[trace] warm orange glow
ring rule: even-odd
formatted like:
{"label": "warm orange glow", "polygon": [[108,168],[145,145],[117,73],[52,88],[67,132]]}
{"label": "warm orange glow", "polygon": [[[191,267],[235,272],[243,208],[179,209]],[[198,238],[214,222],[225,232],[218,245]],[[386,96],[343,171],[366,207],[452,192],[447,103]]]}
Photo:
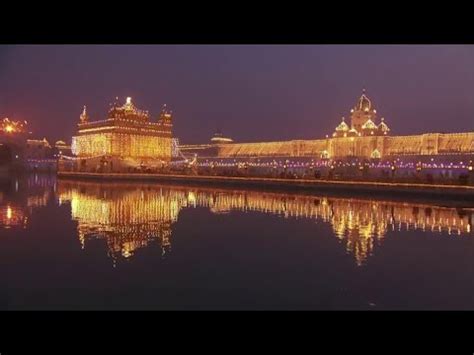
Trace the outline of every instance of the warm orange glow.
{"label": "warm orange glow", "polygon": [[[237,210],[275,214],[288,218],[307,218],[326,221],[331,225],[336,237],[342,241],[346,250],[353,255],[357,264],[361,265],[374,251],[374,243],[381,242],[388,231],[402,226],[407,229],[429,229],[460,234],[470,233],[469,214],[459,214],[455,208],[446,208],[420,204],[410,204],[386,201],[351,198],[334,198],[301,194],[297,195],[273,192],[263,192],[242,190],[189,187],[178,187],[166,188],[150,185],[140,186],[126,183],[102,184],[87,182],[61,182],[58,189],[61,201],[70,201],[73,219],[78,222],[78,234],[82,244],[88,239],[100,237],[106,239],[110,255],[114,258],[121,256],[125,258],[132,257],[136,250],[156,241],[163,247],[171,245],[172,226],[178,219],[181,210],[187,208],[205,207],[214,213],[219,214]],[[121,194],[108,193],[120,188]],[[107,191],[106,198],[103,191]]]}
{"label": "warm orange glow", "polygon": [[25,130],[27,123],[26,121],[13,121],[8,118],[4,118],[4,119],[0,121],[0,131],[2,131],[6,133],[20,133],[25,132]]}
{"label": "warm orange glow", "polygon": [[[172,126],[170,113],[164,109],[161,114],[158,122],[152,122],[147,111],[137,109],[132,102],[131,97],[127,97],[124,105],[120,106],[116,104],[110,109],[106,120],[98,121],[90,121],[84,110],[80,117],[80,122],[77,135],[73,137],[71,146],[72,152],[80,158],[99,158],[105,156],[113,157],[120,160],[127,159],[136,159],[135,167],[143,160],[171,160],[172,138],[171,130]],[[91,160],[85,169],[91,169],[98,165]]]}

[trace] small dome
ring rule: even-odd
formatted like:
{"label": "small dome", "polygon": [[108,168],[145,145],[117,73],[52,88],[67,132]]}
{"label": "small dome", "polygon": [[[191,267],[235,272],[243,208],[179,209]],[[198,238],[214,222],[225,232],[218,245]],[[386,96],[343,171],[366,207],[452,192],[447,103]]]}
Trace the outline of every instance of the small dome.
{"label": "small dome", "polygon": [[369,119],[362,125],[362,129],[366,130],[367,129],[372,130],[377,129],[377,127],[374,122],[370,119]]}
{"label": "small dome", "polygon": [[386,123],[385,123],[383,118],[382,117],[381,122],[378,127],[382,132],[389,132],[390,130],[390,129]]}
{"label": "small dome", "polygon": [[351,128],[348,132],[348,136],[358,136],[359,134],[359,133],[355,128]]}
{"label": "small dome", "polygon": [[61,140],[59,140],[55,142],[55,145],[65,145],[67,144],[63,141]]}
{"label": "small dome", "polygon": [[217,131],[211,139],[211,143],[220,144],[231,143],[234,141],[230,138],[226,137],[225,138],[221,131]]}
{"label": "small dome", "polygon": [[372,153],[371,154],[371,158],[375,159],[379,159],[381,158],[381,154],[379,150],[378,149],[374,149]]}
{"label": "small dome", "polygon": [[366,112],[370,111],[372,107],[370,99],[365,95],[365,90],[363,90],[363,93],[359,99],[359,100],[355,109],[358,110],[360,110]]}
{"label": "small dome", "polygon": [[340,131],[345,132],[349,131],[349,126],[345,123],[344,118],[342,118],[342,122],[336,127],[336,131]]}

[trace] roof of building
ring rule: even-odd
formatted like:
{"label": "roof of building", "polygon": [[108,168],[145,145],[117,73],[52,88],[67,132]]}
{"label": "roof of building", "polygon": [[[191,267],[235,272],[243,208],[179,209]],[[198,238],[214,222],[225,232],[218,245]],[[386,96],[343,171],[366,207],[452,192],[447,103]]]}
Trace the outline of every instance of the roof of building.
{"label": "roof of building", "polygon": [[233,141],[232,139],[224,136],[220,130],[218,130],[211,139],[211,142],[214,143],[232,143]]}
{"label": "roof of building", "polygon": [[[143,121],[149,121],[149,115],[148,111],[138,109],[133,103],[131,97],[127,97],[126,102],[120,107],[117,100],[112,105],[111,109],[109,110],[108,117],[111,118],[116,118],[136,120]],[[118,98],[115,99],[118,100]]]}
{"label": "roof of building", "polygon": [[363,93],[359,99],[357,104],[355,108],[356,110],[360,110],[366,112],[370,111],[372,109],[372,105],[371,100],[367,97],[365,93],[365,89],[364,88]]}
{"label": "roof of building", "polygon": [[390,131],[390,129],[386,123],[384,121],[384,117],[383,119],[382,117],[381,122],[378,127],[382,132],[386,132]]}
{"label": "roof of building", "polygon": [[342,121],[336,128],[336,131],[341,131],[345,132],[349,131],[349,127],[345,122],[345,120],[343,116]]}
{"label": "roof of building", "polygon": [[362,126],[362,129],[377,129],[377,127],[375,123],[369,118]]}

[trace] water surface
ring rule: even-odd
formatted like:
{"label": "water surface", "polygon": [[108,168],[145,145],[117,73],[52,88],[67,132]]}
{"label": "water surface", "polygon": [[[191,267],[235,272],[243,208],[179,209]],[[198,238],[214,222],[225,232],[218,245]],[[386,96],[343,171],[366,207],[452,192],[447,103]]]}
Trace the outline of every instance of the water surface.
{"label": "water surface", "polygon": [[384,199],[341,197],[185,186],[133,183],[102,183],[58,180],[45,174],[2,180],[0,187],[0,257],[2,261],[0,308],[5,309],[314,309],[322,310],[363,309],[474,309],[474,239],[471,231],[474,211],[465,207],[444,207],[440,204]]}

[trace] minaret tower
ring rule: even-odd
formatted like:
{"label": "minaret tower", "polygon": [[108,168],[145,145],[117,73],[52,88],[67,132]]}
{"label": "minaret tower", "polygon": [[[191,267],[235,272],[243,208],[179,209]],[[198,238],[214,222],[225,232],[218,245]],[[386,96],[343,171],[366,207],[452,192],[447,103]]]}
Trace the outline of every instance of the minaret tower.
{"label": "minaret tower", "polygon": [[172,111],[167,110],[166,104],[164,104],[162,108],[162,110],[159,117],[159,122],[160,122],[165,125],[172,125]]}
{"label": "minaret tower", "polygon": [[363,92],[356,105],[351,111],[351,128],[354,129],[359,133],[361,133],[363,125],[369,120],[375,123],[376,117],[376,110],[372,106],[370,99],[366,96],[366,92],[364,88]]}
{"label": "minaret tower", "polygon": [[88,122],[89,121],[89,117],[87,113],[86,106],[85,107],[84,105],[83,110],[80,116],[80,123],[83,124]]}

